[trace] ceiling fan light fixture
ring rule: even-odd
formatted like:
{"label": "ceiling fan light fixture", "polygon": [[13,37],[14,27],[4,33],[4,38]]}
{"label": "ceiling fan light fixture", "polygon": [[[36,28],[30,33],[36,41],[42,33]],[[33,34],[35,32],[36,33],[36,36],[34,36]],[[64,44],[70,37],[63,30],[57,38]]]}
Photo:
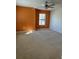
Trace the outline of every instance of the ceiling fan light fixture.
{"label": "ceiling fan light fixture", "polygon": [[53,6],[56,4],[53,2],[49,2],[46,0],[45,3],[45,8],[55,8]]}

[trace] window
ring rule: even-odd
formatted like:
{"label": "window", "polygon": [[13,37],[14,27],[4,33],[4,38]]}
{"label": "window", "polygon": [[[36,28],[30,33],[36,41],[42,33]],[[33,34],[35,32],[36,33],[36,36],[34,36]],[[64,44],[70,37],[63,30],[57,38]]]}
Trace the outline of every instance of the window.
{"label": "window", "polygon": [[39,25],[45,25],[46,15],[47,14],[39,14]]}

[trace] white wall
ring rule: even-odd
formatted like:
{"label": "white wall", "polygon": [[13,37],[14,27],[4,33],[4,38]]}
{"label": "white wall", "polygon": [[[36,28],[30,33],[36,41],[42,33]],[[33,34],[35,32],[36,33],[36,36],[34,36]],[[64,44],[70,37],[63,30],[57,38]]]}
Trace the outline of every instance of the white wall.
{"label": "white wall", "polygon": [[51,14],[51,15],[50,28],[52,31],[56,31],[57,32],[62,33],[62,8],[61,4],[56,4],[54,9],[52,9]]}

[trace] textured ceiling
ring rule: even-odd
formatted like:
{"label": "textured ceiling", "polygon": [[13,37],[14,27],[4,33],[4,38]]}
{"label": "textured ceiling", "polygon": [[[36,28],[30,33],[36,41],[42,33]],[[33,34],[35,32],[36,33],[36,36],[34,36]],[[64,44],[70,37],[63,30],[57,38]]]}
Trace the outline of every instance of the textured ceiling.
{"label": "textured ceiling", "polygon": [[[18,5],[28,7],[32,7],[40,9],[45,9],[44,6],[46,0],[22,0],[16,0],[16,5]],[[61,3],[61,0],[47,0],[48,1],[50,2]],[[49,8],[49,10],[50,10],[50,9]]]}

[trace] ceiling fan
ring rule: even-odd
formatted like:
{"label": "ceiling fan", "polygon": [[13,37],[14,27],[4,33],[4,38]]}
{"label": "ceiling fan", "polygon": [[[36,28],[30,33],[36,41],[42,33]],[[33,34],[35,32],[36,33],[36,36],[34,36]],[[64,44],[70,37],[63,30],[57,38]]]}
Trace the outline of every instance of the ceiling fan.
{"label": "ceiling fan", "polygon": [[50,8],[54,8],[55,3],[53,2],[51,2],[45,1],[45,5],[44,5],[46,9]]}

